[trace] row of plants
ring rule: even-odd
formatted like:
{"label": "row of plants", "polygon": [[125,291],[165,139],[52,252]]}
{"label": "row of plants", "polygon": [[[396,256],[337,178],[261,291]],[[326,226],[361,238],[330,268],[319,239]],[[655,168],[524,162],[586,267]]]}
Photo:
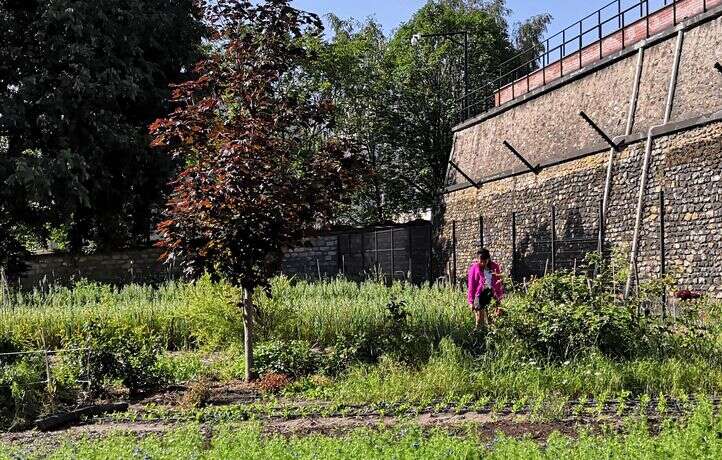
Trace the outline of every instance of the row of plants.
{"label": "row of plants", "polygon": [[709,403],[701,403],[691,416],[682,421],[666,419],[659,425],[652,426],[643,418],[628,419],[621,429],[610,427],[595,431],[580,428],[577,437],[555,433],[542,442],[526,437],[519,439],[502,435],[491,441],[471,428],[453,434],[441,428],[425,429],[410,421],[391,428],[357,429],[337,436],[318,434],[303,436],[288,436],[264,433],[259,423],[227,423],[218,425],[210,433],[197,424],[190,424],[161,435],[153,434],[141,437],[119,432],[100,439],[68,440],[59,446],[43,446],[27,448],[0,445],[0,458],[100,459],[111,458],[145,458],[164,459],[187,458],[217,459],[225,458],[312,459],[320,458],[337,459],[433,458],[545,459],[572,458],[576,459],[681,458],[716,459],[722,457],[722,418]]}

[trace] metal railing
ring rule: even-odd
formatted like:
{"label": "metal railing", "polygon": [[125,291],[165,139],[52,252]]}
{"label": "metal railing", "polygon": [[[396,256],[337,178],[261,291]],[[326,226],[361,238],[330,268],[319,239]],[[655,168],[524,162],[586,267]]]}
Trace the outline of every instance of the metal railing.
{"label": "metal railing", "polygon": [[[541,44],[543,51],[539,52],[534,48],[525,50],[499,65],[499,77],[473,90],[456,100],[457,120],[459,122],[485,112],[532,90],[532,77],[538,84],[534,88],[544,85],[553,80],[565,75],[565,62],[569,56],[578,55],[578,61],[569,72],[582,68],[584,64],[583,57],[591,52],[590,47],[598,48],[598,54],[592,62],[602,59],[605,53],[604,48],[605,39],[619,34],[620,47],[616,51],[640,40],[629,40],[625,35],[625,30],[640,21],[644,21],[645,39],[650,37],[650,18],[669,8],[672,13],[672,25],[676,26],[682,18],[678,17],[678,9],[680,4],[688,5],[693,3],[702,7],[695,13],[706,12],[709,4],[720,3],[713,0],[652,0],[653,5],[650,13],[650,0],[640,0],[625,8],[622,0],[614,0],[557,33],[546,38]],[[530,55],[534,57],[509,69],[516,62]],[[507,100],[502,100],[502,91],[510,93]],[[560,67],[552,72],[549,66]],[[661,3],[655,10],[654,3]]]}

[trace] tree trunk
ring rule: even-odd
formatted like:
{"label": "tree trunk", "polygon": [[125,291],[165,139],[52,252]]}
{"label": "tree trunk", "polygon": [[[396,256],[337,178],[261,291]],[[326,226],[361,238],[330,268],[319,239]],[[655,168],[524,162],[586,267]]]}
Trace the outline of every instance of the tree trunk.
{"label": "tree trunk", "polygon": [[253,327],[254,307],[251,296],[252,292],[248,288],[243,288],[243,308],[244,330],[244,336],[245,368],[245,378],[246,382],[250,382],[254,379],[255,375],[253,371]]}

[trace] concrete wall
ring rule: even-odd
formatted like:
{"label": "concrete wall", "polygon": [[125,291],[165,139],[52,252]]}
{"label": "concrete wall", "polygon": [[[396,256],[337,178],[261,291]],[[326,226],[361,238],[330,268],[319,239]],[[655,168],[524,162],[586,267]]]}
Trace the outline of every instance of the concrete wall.
{"label": "concrete wall", "polygon": [[[457,126],[452,159],[475,179],[488,182],[478,191],[450,170],[440,241],[449,256],[452,220],[457,222],[458,277],[463,277],[479,240],[478,215],[484,215],[485,243],[508,270],[511,266],[511,212],[516,210],[518,262],[515,267],[522,275],[542,272],[550,256],[550,207],[557,206],[556,235],[573,241],[557,253],[558,264],[568,266],[596,247],[600,202],[602,198],[609,149],[577,113],[582,109],[612,137],[624,134],[636,62],[637,50],[625,50],[596,64]],[[722,9],[718,8],[678,26],[685,31],[671,122],[657,130],[646,194],[640,255],[640,274],[644,279],[657,275],[659,268],[659,190],[666,191],[667,269],[679,279],[680,287],[706,291],[722,298],[722,75],[714,69],[715,62],[722,61]],[[643,42],[645,53],[635,119],[625,149],[615,156],[607,231],[607,249],[629,250],[632,233],[647,129],[663,122],[665,100],[671,73],[676,30]],[[540,174],[523,173],[526,169],[500,144],[506,139],[533,163],[546,166]]]}

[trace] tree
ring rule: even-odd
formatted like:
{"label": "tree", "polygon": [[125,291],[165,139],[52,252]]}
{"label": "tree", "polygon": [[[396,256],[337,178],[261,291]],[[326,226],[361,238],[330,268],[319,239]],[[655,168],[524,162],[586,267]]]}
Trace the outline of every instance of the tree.
{"label": "tree", "polygon": [[372,172],[350,203],[337,218],[343,223],[368,224],[393,219],[400,214],[431,208],[438,209],[437,199],[446,184],[447,161],[452,147],[452,126],[459,121],[461,102],[464,92],[464,50],[461,36],[423,39],[414,47],[410,38],[415,34],[438,34],[467,31],[469,36],[469,77],[471,90],[492,82],[511,65],[522,48],[537,46],[548,21],[548,16],[539,16],[516,26],[513,34],[506,20],[510,12],[503,0],[431,0],[387,40],[375,20],[357,21],[328,17],[334,34],[330,41],[317,41],[318,59],[308,65],[309,86],[328,89],[336,102],[334,131],[351,137],[357,142]]}
{"label": "tree", "polygon": [[95,0],[0,0],[0,138],[5,139],[5,152],[0,158],[0,182],[6,186],[0,193],[0,202],[14,222],[43,239],[51,228],[67,228],[71,249],[77,251],[90,240],[100,247],[121,247],[139,242],[148,236],[154,211],[163,201],[163,189],[176,166],[169,157],[150,153],[147,125],[165,112],[170,82],[180,80],[185,70],[199,59],[201,40],[206,33],[201,10],[195,0]]}
{"label": "tree", "polygon": [[227,280],[242,289],[245,333],[246,379],[253,379],[253,291],[266,283],[276,271],[282,252],[330,220],[336,207],[355,187],[362,170],[350,143],[330,134],[332,105],[321,93],[306,91],[298,85],[300,69],[310,53],[301,38],[305,35],[318,36],[323,29],[318,16],[291,8],[287,0],[256,2],[245,0],[222,0],[209,8],[208,20],[214,26],[213,51],[192,70],[195,78],[173,88],[172,101],[178,106],[167,117],[152,123],[153,144],[185,162],[186,166],[175,180],[165,213],[165,219],[158,227],[167,259],[179,258],[187,273],[196,275],[206,271]]}
{"label": "tree", "polygon": [[333,35],[329,42],[319,38],[311,43],[318,51],[317,56],[306,69],[308,85],[322,91],[326,89],[334,101],[334,132],[352,138],[368,166],[369,173],[365,178],[364,183],[338,213],[337,219],[340,223],[362,225],[390,220],[397,214],[409,208],[408,199],[402,192],[407,185],[399,180],[399,153],[395,148],[393,139],[394,127],[390,125],[394,118],[388,115],[393,111],[394,93],[396,89],[393,77],[393,69],[386,58],[387,42],[380,25],[371,18],[362,23],[352,20],[343,20],[333,15],[328,15]]}

